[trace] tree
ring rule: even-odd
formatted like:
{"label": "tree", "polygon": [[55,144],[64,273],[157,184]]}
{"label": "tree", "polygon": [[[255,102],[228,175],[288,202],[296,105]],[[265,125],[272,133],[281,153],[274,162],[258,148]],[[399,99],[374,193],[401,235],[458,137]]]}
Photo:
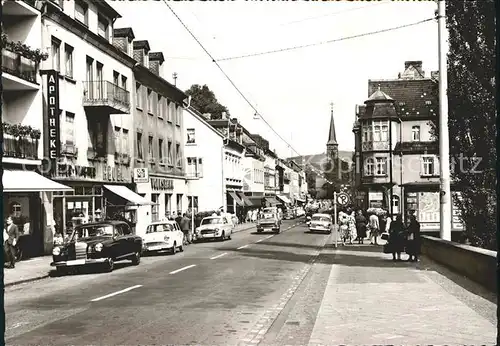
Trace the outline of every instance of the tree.
{"label": "tree", "polygon": [[327,159],[323,166],[323,172],[325,177],[327,181],[323,184],[322,189],[325,190],[327,199],[334,199],[334,192],[340,192],[340,186],[342,183],[341,178],[339,175],[338,163],[339,164],[341,160],[335,160]]}
{"label": "tree", "polygon": [[[460,197],[454,193],[454,201],[460,209],[466,237],[475,246],[496,250],[496,149],[495,70],[495,2],[491,0],[481,1],[446,1],[447,25],[449,32],[448,77],[449,126],[450,139],[451,173],[452,179],[460,189]],[[438,138],[437,124],[433,124],[433,134]]]}
{"label": "tree", "polygon": [[202,114],[209,113],[211,114],[211,119],[222,119],[222,113],[225,112],[229,115],[229,112],[227,108],[219,103],[214,93],[210,90],[208,86],[206,85],[201,86],[197,84],[193,84],[185,93],[193,98],[191,100],[191,105]]}
{"label": "tree", "polygon": [[316,179],[317,175],[312,169],[310,165],[306,165],[304,170],[306,175],[306,179],[308,186],[308,193],[312,198],[316,198],[317,191],[316,190]]}

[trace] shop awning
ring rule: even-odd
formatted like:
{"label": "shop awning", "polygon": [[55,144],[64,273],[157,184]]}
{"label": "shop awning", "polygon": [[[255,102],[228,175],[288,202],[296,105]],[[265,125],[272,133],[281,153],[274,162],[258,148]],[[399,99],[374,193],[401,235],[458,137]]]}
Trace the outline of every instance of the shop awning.
{"label": "shop awning", "polygon": [[125,186],[121,185],[104,185],[104,189],[105,188],[113,193],[118,196],[130,202],[131,205],[141,206],[142,205],[152,205],[156,204],[139,195],[131,190]]}
{"label": "shop awning", "polygon": [[33,171],[15,170],[4,170],[2,179],[3,185],[3,192],[54,192],[73,191],[73,189],[69,187],[51,180]]}
{"label": "shop awning", "polygon": [[254,204],[248,196],[244,195],[244,193],[240,193],[240,197],[243,203],[243,206],[253,207],[254,205]]}
{"label": "shop awning", "polygon": [[305,199],[299,198],[295,198],[295,200],[299,202],[304,203],[306,202]]}
{"label": "shop awning", "polygon": [[262,207],[262,197],[256,196],[246,196],[246,198],[251,204],[251,206],[256,207]]}
{"label": "shop awning", "polygon": [[237,192],[233,191],[229,191],[230,196],[233,198],[234,202],[240,206],[244,206],[244,203],[242,199],[238,196]]}
{"label": "shop awning", "polygon": [[266,201],[270,204],[272,205],[270,206],[274,206],[282,204],[282,202],[278,201],[276,198],[272,197],[266,197]]}
{"label": "shop awning", "polygon": [[284,195],[278,195],[276,196],[286,204],[292,204],[291,200],[288,197]]}

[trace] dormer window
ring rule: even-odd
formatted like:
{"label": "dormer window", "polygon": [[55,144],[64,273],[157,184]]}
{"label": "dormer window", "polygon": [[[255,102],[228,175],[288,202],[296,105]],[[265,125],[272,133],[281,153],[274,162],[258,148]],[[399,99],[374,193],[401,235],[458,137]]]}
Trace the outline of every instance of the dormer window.
{"label": "dormer window", "polygon": [[75,0],[75,19],[85,25],[88,26],[88,5],[84,2],[79,0]]}
{"label": "dormer window", "polygon": [[98,35],[107,39],[109,39],[109,22],[105,17],[101,16],[99,16],[98,19]]}

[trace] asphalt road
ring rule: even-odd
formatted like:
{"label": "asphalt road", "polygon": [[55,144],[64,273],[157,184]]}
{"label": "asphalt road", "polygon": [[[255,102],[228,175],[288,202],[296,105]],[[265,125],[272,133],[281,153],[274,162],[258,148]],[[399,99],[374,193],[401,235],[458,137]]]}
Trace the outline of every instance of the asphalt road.
{"label": "asphalt road", "polygon": [[[140,266],[133,266],[129,263],[119,264],[113,273],[73,275],[48,279],[7,288],[5,294],[6,331],[5,336],[6,343],[12,345],[81,345],[96,344],[113,345],[164,344],[185,345],[190,344],[209,345],[276,344],[307,344],[328,275],[328,267],[320,265],[311,265],[330,236],[321,234],[308,234],[302,220],[284,221],[281,234],[256,233],[254,229],[233,234],[232,240],[221,242],[209,242],[188,246],[183,253],[142,258]],[[300,329],[294,326],[294,319],[300,319]]]}

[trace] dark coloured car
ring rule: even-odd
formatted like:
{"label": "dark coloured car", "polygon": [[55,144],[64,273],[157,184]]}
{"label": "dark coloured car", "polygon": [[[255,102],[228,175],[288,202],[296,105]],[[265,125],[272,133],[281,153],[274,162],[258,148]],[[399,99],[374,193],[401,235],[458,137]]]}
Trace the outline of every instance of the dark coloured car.
{"label": "dark coloured car", "polygon": [[80,267],[88,265],[100,264],[105,266],[108,271],[114,270],[114,262],[124,260],[131,260],[134,265],[139,265],[142,248],[142,237],[133,235],[128,224],[121,221],[104,221],[102,222],[85,224],[77,226],[69,238],[62,245],[54,247],[53,252],[53,261],[50,266],[55,266],[57,270],[61,272],[69,268]]}

